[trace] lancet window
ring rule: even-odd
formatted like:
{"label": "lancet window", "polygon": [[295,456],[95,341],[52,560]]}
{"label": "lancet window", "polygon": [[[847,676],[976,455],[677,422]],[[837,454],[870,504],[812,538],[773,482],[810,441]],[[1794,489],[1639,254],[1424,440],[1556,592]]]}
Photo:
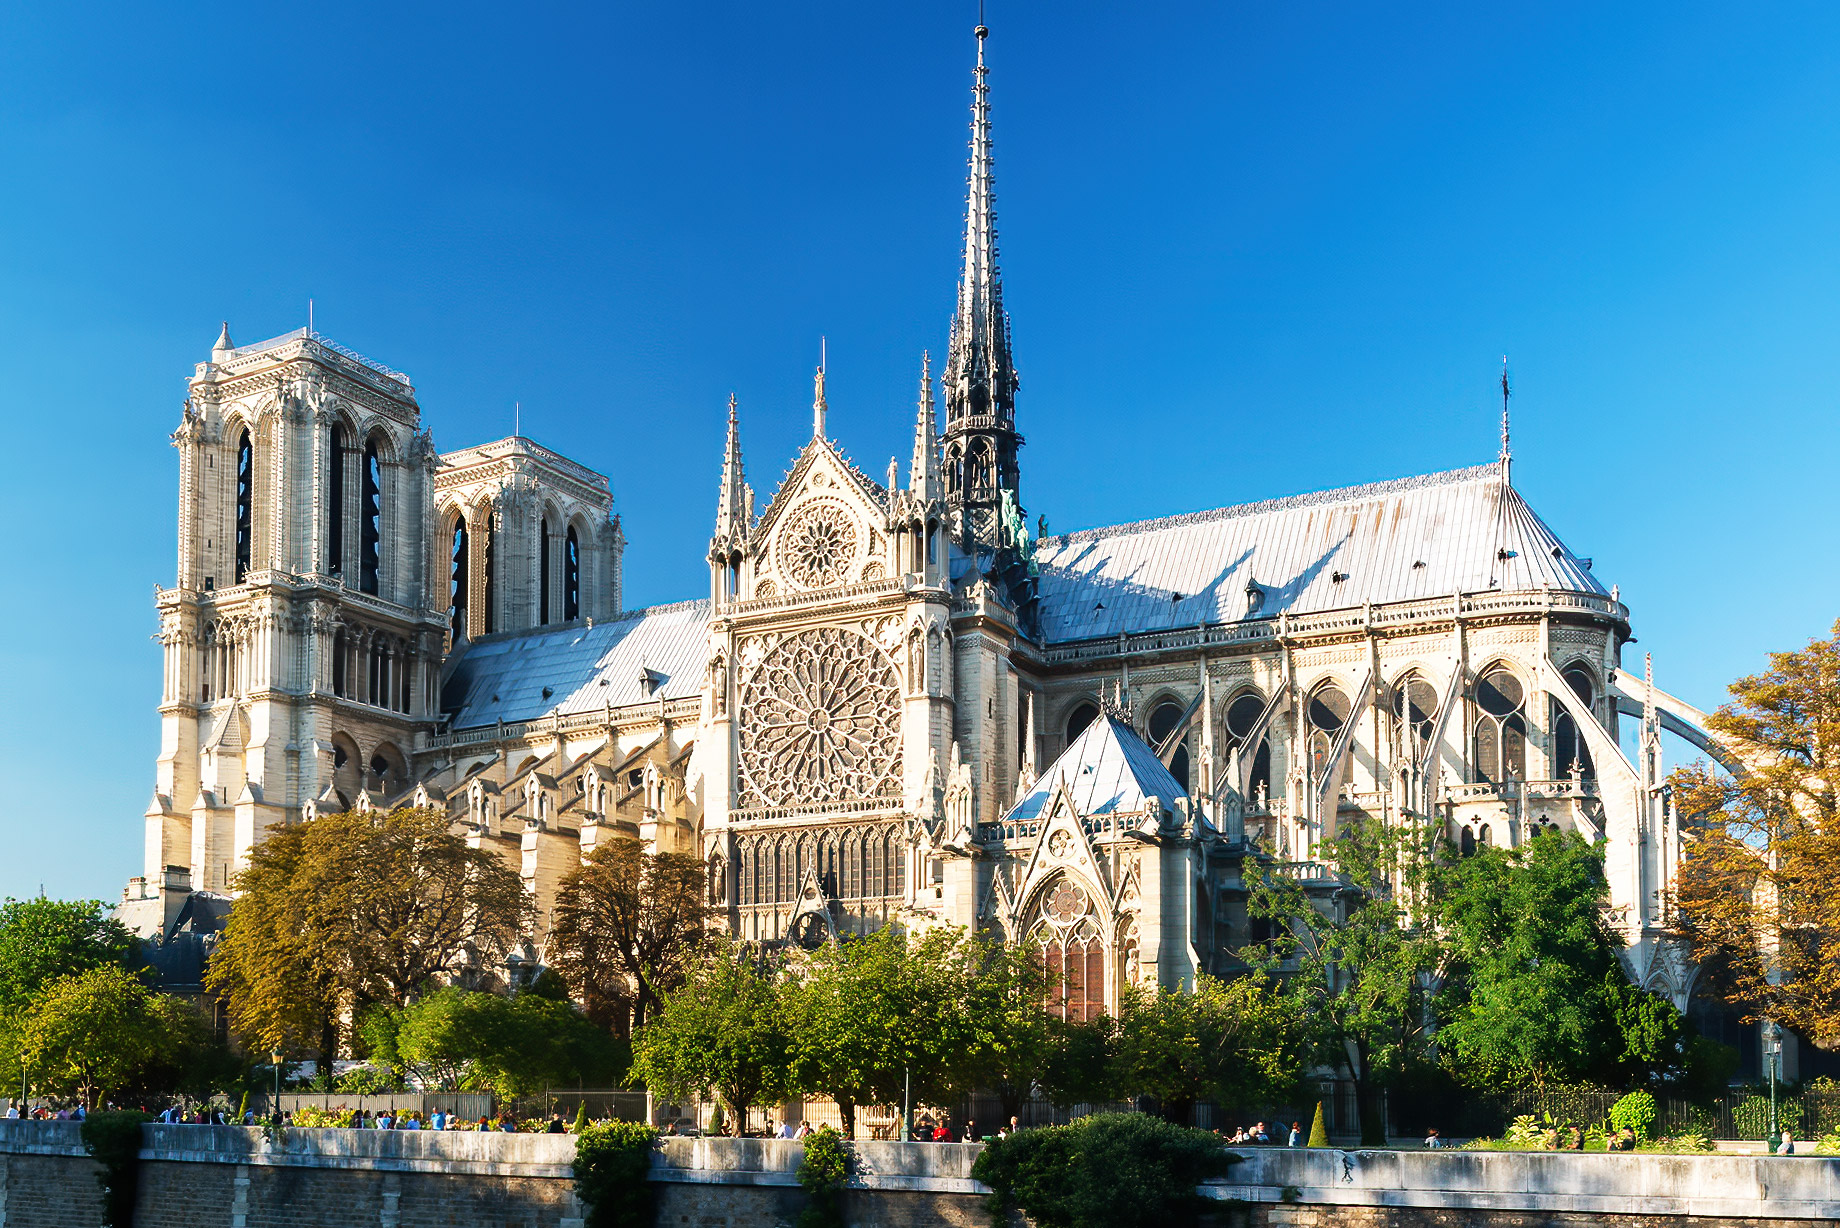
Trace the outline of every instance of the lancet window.
{"label": "lancet window", "polygon": [[[1553,705],[1555,709],[1553,771],[1560,776],[1569,775],[1575,770],[1583,777],[1595,775],[1588,745],[1572,714],[1555,698]],[[1586,708],[1594,711],[1595,687],[1591,674],[1582,666],[1572,665],[1563,672],[1563,679]]]}
{"label": "lancet window", "polygon": [[1397,744],[1401,759],[1412,764],[1421,764],[1436,728],[1440,697],[1435,687],[1418,672],[1410,672],[1396,684],[1393,691],[1392,708]]}
{"label": "lancet window", "polygon": [[365,445],[362,462],[362,472],[360,588],[365,593],[375,594],[379,592],[381,565],[382,478],[377,446],[374,440]]}
{"label": "lancet window", "polygon": [[579,541],[576,528],[572,526],[567,531],[564,549],[564,621],[574,621],[580,617],[581,572],[581,557]]}
{"label": "lancet window", "polygon": [[[1233,699],[1226,708],[1225,723],[1229,739],[1228,750],[1239,749],[1243,761],[1248,752],[1245,748],[1266,705],[1266,699],[1255,691],[1246,691]],[[1250,771],[1246,774],[1246,801],[1255,803],[1270,796],[1272,776],[1270,739],[1261,733],[1257,748],[1251,751]]]}
{"label": "lancet window", "polygon": [[[1185,705],[1174,699],[1168,699],[1157,704],[1151,713],[1148,722],[1149,743],[1154,748],[1160,748],[1163,741],[1175,730],[1185,711]],[[1190,755],[1185,741],[1169,759],[1168,767],[1175,779],[1187,790],[1191,787],[1190,774]]]}
{"label": "lancet window", "polygon": [[1085,1022],[1106,1012],[1105,947],[1088,893],[1063,875],[1044,887],[1037,921],[1029,932],[1030,941],[1038,947],[1047,979],[1046,1006],[1056,1016],[1068,1021]]}
{"label": "lancet window", "polygon": [[1068,717],[1065,730],[1067,743],[1070,745],[1099,715],[1099,708],[1091,703],[1081,703],[1075,707]]}
{"label": "lancet window", "polygon": [[470,544],[468,524],[463,514],[456,517],[453,533],[450,578],[450,634],[455,643],[467,635],[468,579]]}
{"label": "lancet window", "polygon": [[346,451],[346,433],[343,424],[335,423],[329,433],[326,512],[326,553],[323,566],[327,575],[343,575],[344,533],[345,514],[344,505]]}
{"label": "lancet window", "polygon": [[540,522],[539,539],[539,625],[549,625],[551,609],[552,563],[553,544],[549,519],[546,515]]}
{"label": "lancet window", "polygon": [[1331,682],[1320,687],[1311,695],[1306,706],[1309,750],[1314,779],[1321,782],[1336,766],[1329,761],[1338,737],[1351,715],[1352,707],[1345,693]]}
{"label": "lancet window", "polygon": [[238,440],[236,467],[234,561],[234,583],[241,584],[251,567],[254,517],[253,512],[253,448],[250,433],[243,429]]}
{"label": "lancet window", "polygon": [[1485,671],[1475,690],[1477,711],[1474,741],[1475,771],[1479,781],[1493,783],[1525,778],[1526,722],[1524,714],[1525,693],[1521,681],[1503,665],[1497,664]]}

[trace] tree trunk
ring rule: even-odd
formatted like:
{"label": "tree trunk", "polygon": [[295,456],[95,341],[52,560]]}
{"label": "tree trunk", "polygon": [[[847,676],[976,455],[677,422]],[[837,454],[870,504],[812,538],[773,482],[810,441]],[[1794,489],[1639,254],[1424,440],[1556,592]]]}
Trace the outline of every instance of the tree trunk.
{"label": "tree trunk", "polygon": [[1387,1143],[1386,1126],[1379,1087],[1373,1081],[1370,1061],[1364,1047],[1357,1047],[1357,1063],[1355,1067],[1355,1090],[1361,1141],[1362,1145],[1383,1146]]}
{"label": "tree trunk", "polygon": [[842,1135],[846,1139],[855,1139],[855,1100],[849,1097],[839,1096],[837,1100],[840,1115]]}

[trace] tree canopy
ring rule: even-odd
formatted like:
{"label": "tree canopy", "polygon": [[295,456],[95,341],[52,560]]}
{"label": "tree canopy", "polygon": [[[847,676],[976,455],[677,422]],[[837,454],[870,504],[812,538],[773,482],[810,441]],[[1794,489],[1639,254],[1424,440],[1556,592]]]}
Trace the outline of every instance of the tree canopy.
{"label": "tree canopy", "polygon": [[406,1007],[378,1005],[367,1014],[361,1029],[373,1061],[387,1066],[400,1082],[410,1077],[422,1085],[447,1090],[492,1090],[503,1096],[528,1095],[545,1087],[581,1083],[602,1086],[622,1071],[614,1040],[566,1003],[526,991],[514,997],[447,986]]}
{"label": "tree canopy", "polygon": [[656,1011],[659,994],[680,984],[687,963],[710,935],[711,908],[707,905],[702,863],[692,855],[648,853],[637,839],[617,838],[598,845],[585,863],[570,870],[559,883],[549,944],[551,962],[594,1022],[628,1036]]}
{"label": "tree canopy", "polygon": [[650,1089],[685,1097],[716,1091],[739,1130],[745,1127],[748,1110],[763,1099],[777,1098],[790,1089],[787,1075],[790,1038],[774,967],[738,943],[718,939],[706,945],[690,963],[681,986],[663,995],[660,1008],[636,1041],[633,1072]]}
{"label": "tree canopy", "polygon": [[1840,830],[1840,622],[1828,638],[1813,640],[1801,651],[1770,654],[1770,670],[1734,681],[1730,701],[1708,719],[1709,730],[1744,770],[1733,775],[1703,761],[1676,772],[1672,782],[1684,852],[1673,903],[1676,928],[1701,963],[1704,985],[1742,1009],[1750,1020],[1773,1017],[1825,1049],[1840,1047]]}
{"label": "tree canopy", "polygon": [[48,983],[100,967],[123,964],[133,947],[133,936],[99,900],[66,901],[40,897],[26,900],[7,899],[0,907],[0,1011],[19,1011]]}

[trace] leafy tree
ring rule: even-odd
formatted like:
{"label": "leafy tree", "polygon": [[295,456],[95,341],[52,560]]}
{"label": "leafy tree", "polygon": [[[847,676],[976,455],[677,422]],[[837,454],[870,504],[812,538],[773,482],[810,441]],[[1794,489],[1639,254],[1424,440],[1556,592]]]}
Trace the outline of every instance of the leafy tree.
{"label": "leafy tree", "polygon": [[1116,1098],[1113,1083],[1116,1037],[1115,1022],[1111,1016],[1102,1015],[1087,1021],[1066,1021],[1050,1016],[1048,1020],[1049,1045],[1039,1078],[1042,1093],[1056,1106],[1065,1109],[1077,1104],[1093,1104]]}
{"label": "leafy tree", "polygon": [[1683,861],[1673,902],[1677,932],[1690,944],[1708,987],[1745,1011],[1747,1019],[1772,1018],[1792,1027],[1822,1049],[1840,1048],[1840,962],[1833,955],[1840,932],[1840,781],[1840,622],[1828,638],[1814,640],[1802,651],[1770,654],[1771,669],[1732,683],[1730,701],[1708,719],[1708,728],[1744,771],[1730,776],[1702,762],[1676,772],[1671,783],[1683,838]]}
{"label": "leafy tree", "polygon": [[1413,918],[1412,906],[1423,910],[1427,897],[1431,847],[1416,825],[1371,822],[1346,826],[1329,853],[1347,890],[1328,910],[1316,907],[1297,882],[1268,872],[1252,880],[1248,913],[1274,922],[1275,938],[1268,944],[1241,952],[1248,961],[1270,974],[1295,968],[1285,979],[1318,1029],[1324,1059],[1343,1069],[1355,1086],[1363,1144],[1386,1143],[1381,1089],[1397,1082],[1425,1055],[1429,1046],[1428,988],[1442,966],[1443,948],[1433,929]]}
{"label": "leafy tree", "polygon": [[797,1089],[830,1097],[839,1104],[844,1135],[853,1135],[856,1108],[866,1104],[950,1103],[969,1089],[968,1080],[994,1068],[984,1062],[993,1054],[1004,1020],[977,1018],[980,959],[990,950],[956,929],[941,927],[915,937],[889,925],[871,935],[821,947],[794,968],[787,993],[792,1081]]}
{"label": "leafy tree", "polygon": [[492,1090],[505,1097],[526,1095],[550,1086],[605,1082],[616,1065],[611,1038],[565,1003],[527,993],[512,998],[449,986],[405,1007],[376,1006],[367,1015],[361,1029],[375,1061],[383,1063],[401,1080],[405,1076],[445,1090]]}
{"label": "leafy tree", "polygon": [[1202,973],[1193,989],[1126,987],[1117,1019],[1113,1078],[1119,1089],[1156,1098],[1170,1121],[1186,1122],[1196,1100],[1211,1100],[1227,1109],[1249,1109],[1290,1097],[1298,1090],[1314,1041],[1298,1000],[1260,977],[1248,976],[1225,980]]}
{"label": "leafy tree", "polygon": [[275,1050],[316,1049],[327,1066],[337,1047],[336,1021],[343,1015],[360,1017],[371,1003],[403,1006],[426,988],[440,985],[463,966],[493,968],[518,939],[530,908],[519,876],[495,856],[450,833],[445,816],[431,809],[402,808],[394,811],[346,812],[272,830],[252,851],[250,866],[235,882],[240,895],[210,963],[206,984],[228,1002],[231,1025],[248,1042]]}
{"label": "leafy tree", "polygon": [[657,1008],[658,995],[681,982],[686,963],[709,937],[713,910],[707,905],[703,865],[694,855],[648,853],[637,839],[620,838],[598,845],[586,863],[565,873],[558,887],[550,940],[551,958],[556,969],[595,1022],[623,1036],[633,1034]]}
{"label": "leafy tree", "polygon": [[952,1067],[960,1082],[996,1093],[1004,1119],[1018,1115],[1035,1086],[1045,1086],[1070,1040],[1067,1028],[1045,1010],[1048,982],[1039,948],[977,937],[970,944],[971,974],[966,979],[963,1012],[979,1038]]}
{"label": "leafy tree", "polygon": [[788,1065],[789,1034],[777,969],[764,965],[740,944],[718,939],[708,944],[689,965],[682,985],[663,995],[658,1011],[636,1041],[633,1074],[652,1090],[687,1098],[714,1090],[728,1108],[738,1132],[744,1129],[749,1109],[764,1098],[777,1098],[789,1090]]}
{"label": "leafy tree", "polygon": [[119,966],[105,965],[44,985],[9,1039],[30,1071],[34,1082],[67,1094],[75,1092],[87,1106],[130,1082],[160,1055],[165,1036],[151,994],[135,976]]}
{"label": "leafy tree", "polygon": [[0,1012],[17,1012],[48,983],[107,965],[124,965],[135,939],[102,902],[93,900],[68,901],[41,898],[23,900],[7,899],[0,907]]}

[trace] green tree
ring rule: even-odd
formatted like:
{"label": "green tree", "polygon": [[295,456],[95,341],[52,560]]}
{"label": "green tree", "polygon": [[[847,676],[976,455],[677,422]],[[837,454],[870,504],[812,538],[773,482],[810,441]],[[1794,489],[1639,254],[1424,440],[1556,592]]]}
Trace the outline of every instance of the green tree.
{"label": "green tree", "polygon": [[765,1098],[777,1098],[789,1090],[788,1063],[789,1036],[778,972],[739,944],[720,939],[709,944],[688,966],[683,984],[662,996],[660,1008],[635,1043],[634,1076],[653,1091],[684,1097],[701,1095],[713,1090],[727,1107],[738,1132],[745,1129],[748,1109]]}
{"label": "green tree", "polygon": [[1192,989],[1127,987],[1122,996],[1116,1027],[1113,1082],[1124,1094],[1156,1097],[1169,1121],[1186,1124],[1196,1101],[1206,1099],[1234,1111],[1259,1107],[1294,1096],[1311,1054],[1314,1040],[1298,999],[1255,975],[1225,980],[1202,973]]}
{"label": "green tree", "polygon": [[1418,825],[1371,822],[1346,825],[1328,852],[1345,890],[1326,907],[1317,907],[1296,881],[1269,872],[1250,876],[1249,914],[1272,921],[1275,936],[1269,944],[1242,951],[1242,957],[1271,975],[1283,974],[1317,1028],[1322,1058],[1343,1070],[1354,1084],[1363,1144],[1383,1145],[1386,1141],[1381,1092],[1421,1062],[1429,1050],[1429,987],[1442,969],[1444,950],[1433,929],[1413,916],[1414,907],[1422,912],[1428,900],[1429,839]]}
{"label": "green tree", "polygon": [[48,983],[104,966],[125,964],[135,939],[102,902],[92,900],[70,901],[39,898],[23,900],[7,899],[0,907],[0,1012],[16,1013]]}
{"label": "green tree", "polygon": [[130,1083],[160,1056],[165,1037],[160,1013],[143,983],[120,966],[106,965],[55,981],[43,986],[10,1038],[31,1073],[33,1082],[64,1094],[77,1094],[87,1107]]}
{"label": "green tree", "polygon": [[446,816],[430,808],[346,812],[272,830],[254,847],[248,869],[237,877],[238,900],[208,967],[207,987],[227,1001],[231,1025],[246,1042],[263,1049],[316,1051],[328,1066],[337,1049],[337,1021],[342,1017],[362,1018],[372,1003],[402,1006],[425,990],[443,984],[458,966],[494,968],[519,939],[530,908],[519,875],[489,851],[473,848],[449,831]]}
{"label": "green tree", "polygon": [[659,995],[680,983],[686,964],[712,933],[703,864],[695,855],[648,853],[637,839],[617,838],[599,844],[586,862],[565,874],[558,887],[550,941],[552,963],[593,1021],[628,1037],[655,1011]]}
{"label": "green tree", "polygon": [[1602,919],[1608,897],[1601,852],[1573,833],[1547,831],[1512,849],[1490,848],[1456,862],[1444,877],[1441,909],[1460,970],[1439,1006],[1444,1020],[1438,1040],[1445,1059],[1460,1080],[1477,1086],[1502,1087],[1518,1083],[1575,1082],[1604,1067],[1607,1048],[1620,1052],[1621,1042],[1604,988],[1623,976],[1615,954],[1616,940]]}
{"label": "green tree", "polygon": [[449,987],[430,994],[407,1007],[376,1006],[367,1015],[361,1029],[374,1059],[398,1077],[452,1091],[492,1090],[505,1097],[526,1095],[552,1086],[606,1082],[615,1071],[614,1041],[567,1003],[528,993],[509,998],[497,994]]}
{"label": "green tree", "polygon": [[971,941],[962,1013],[978,1037],[959,1060],[949,1063],[958,1083],[996,1093],[1004,1119],[1017,1115],[1035,1087],[1045,1087],[1070,1038],[1067,1030],[1045,1010],[1048,983],[1039,948],[980,937]]}

